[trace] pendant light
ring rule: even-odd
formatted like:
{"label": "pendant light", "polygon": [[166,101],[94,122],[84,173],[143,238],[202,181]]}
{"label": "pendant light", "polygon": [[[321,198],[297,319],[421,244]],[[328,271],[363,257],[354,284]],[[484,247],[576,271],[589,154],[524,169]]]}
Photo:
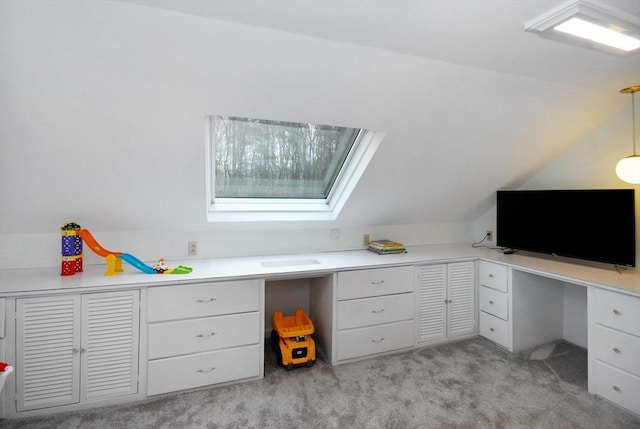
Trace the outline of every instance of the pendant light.
{"label": "pendant light", "polygon": [[620,160],[616,166],[616,173],[619,178],[627,183],[636,184],[640,184],[640,156],[636,152],[636,125],[635,102],[634,96],[635,92],[640,91],[640,85],[636,86],[633,86],[620,90],[621,93],[632,95],[632,113],[633,135],[633,154]]}

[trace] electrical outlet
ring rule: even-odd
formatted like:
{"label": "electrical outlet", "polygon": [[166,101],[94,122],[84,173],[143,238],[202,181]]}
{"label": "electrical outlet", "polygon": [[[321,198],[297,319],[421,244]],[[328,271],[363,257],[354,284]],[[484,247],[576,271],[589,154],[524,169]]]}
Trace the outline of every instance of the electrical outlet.
{"label": "electrical outlet", "polygon": [[340,230],[338,229],[331,229],[330,234],[330,238],[334,240],[340,238]]}
{"label": "electrical outlet", "polygon": [[197,255],[198,251],[198,242],[196,241],[189,241],[188,244],[188,254],[189,256],[193,256]]}
{"label": "electrical outlet", "polygon": [[363,237],[363,244],[364,246],[368,246],[370,242],[370,235],[368,234],[364,234]]}
{"label": "electrical outlet", "polygon": [[493,231],[489,230],[487,230],[486,233],[486,237],[488,241],[493,241]]}

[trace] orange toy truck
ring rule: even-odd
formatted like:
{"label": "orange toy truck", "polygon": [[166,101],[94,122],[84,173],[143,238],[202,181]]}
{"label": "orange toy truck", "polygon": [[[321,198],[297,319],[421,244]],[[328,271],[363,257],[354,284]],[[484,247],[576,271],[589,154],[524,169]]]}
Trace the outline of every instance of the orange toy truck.
{"label": "orange toy truck", "polygon": [[316,349],[314,340],[311,336],[314,332],[314,325],[304,309],[298,308],[293,316],[283,316],[282,311],[275,311],[273,315],[273,329],[271,335],[271,345],[275,352],[277,357],[278,365],[287,369],[291,370],[295,367],[305,366],[310,367],[315,363],[316,357]]}

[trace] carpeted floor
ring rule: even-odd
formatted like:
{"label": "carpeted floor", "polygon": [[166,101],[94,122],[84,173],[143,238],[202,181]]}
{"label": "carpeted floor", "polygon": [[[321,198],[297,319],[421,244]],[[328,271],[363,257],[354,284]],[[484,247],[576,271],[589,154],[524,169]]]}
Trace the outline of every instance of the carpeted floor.
{"label": "carpeted floor", "polygon": [[33,418],[1,421],[0,427],[11,429],[22,428],[154,428],[472,428],[640,428],[640,418],[589,394],[586,387],[586,351],[565,342],[554,343],[525,353],[512,354],[481,338],[380,357],[334,367],[320,360],[312,368],[300,368],[289,372],[275,365],[275,356],[267,349],[264,380],[172,395],[139,403]]}

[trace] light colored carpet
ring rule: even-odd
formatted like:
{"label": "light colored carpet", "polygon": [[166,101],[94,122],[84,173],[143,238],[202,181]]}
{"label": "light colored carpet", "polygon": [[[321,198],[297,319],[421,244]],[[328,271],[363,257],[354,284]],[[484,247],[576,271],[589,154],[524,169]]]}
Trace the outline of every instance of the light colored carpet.
{"label": "light colored carpet", "polygon": [[[334,367],[320,360],[311,368],[300,368],[289,372],[277,366],[270,349],[266,357],[265,376],[263,380],[172,395],[139,403],[33,418],[2,421],[0,426],[7,429],[26,428],[154,428],[468,428],[640,428],[639,418],[587,393],[584,379],[577,383],[562,380],[541,355],[553,357],[553,351],[512,354],[481,338],[470,340],[380,357]],[[572,366],[565,361],[562,366]]]}

